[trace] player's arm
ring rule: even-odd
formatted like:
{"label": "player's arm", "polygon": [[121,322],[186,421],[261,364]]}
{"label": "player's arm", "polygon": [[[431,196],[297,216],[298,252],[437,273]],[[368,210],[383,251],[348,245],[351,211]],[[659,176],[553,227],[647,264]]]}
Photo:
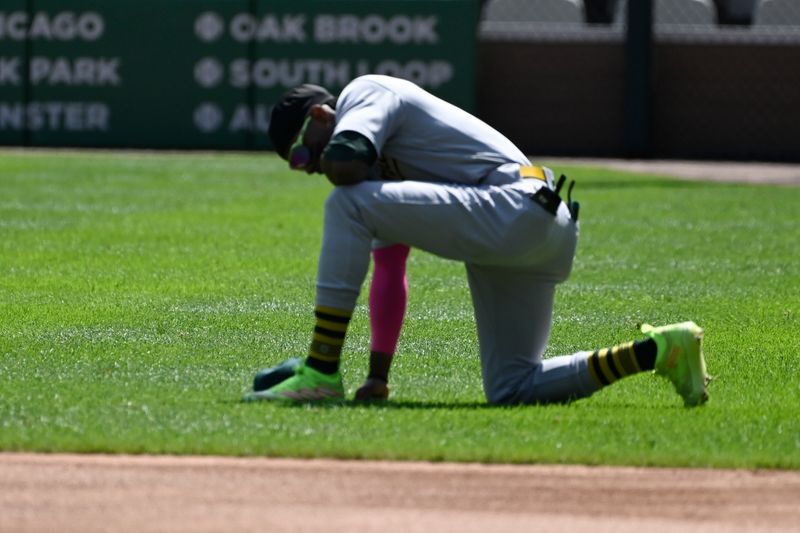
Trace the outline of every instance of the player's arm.
{"label": "player's arm", "polygon": [[373,145],[365,136],[353,131],[345,131],[337,134],[333,137],[324,150],[321,157],[321,170],[332,183],[337,186],[344,185],[351,185],[366,180],[371,166],[377,160],[377,154]]}

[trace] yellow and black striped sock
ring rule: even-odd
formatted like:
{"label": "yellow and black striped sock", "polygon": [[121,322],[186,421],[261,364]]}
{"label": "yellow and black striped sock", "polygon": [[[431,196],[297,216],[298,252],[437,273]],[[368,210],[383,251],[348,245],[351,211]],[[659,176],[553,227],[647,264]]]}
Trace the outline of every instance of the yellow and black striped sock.
{"label": "yellow and black striped sock", "polygon": [[314,369],[327,374],[332,374],[338,371],[341,353],[348,325],[353,312],[324,306],[316,306],[315,311],[316,321],[312,340],[306,364]]}
{"label": "yellow and black striped sock", "polygon": [[600,386],[607,386],[624,377],[654,368],[657,349],[655,342],[649,339],[644,341],[631,342],[595,351],[588,357],[588,364],[589,372],[595,382]]}

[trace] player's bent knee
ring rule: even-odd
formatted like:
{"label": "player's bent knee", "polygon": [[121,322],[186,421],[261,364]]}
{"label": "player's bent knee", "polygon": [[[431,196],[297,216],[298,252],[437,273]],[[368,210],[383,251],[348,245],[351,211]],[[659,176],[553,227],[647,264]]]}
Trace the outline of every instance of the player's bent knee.
{"label": "player's bent knee", "polygon": [[334,187],[328,195],[325,204],[325,208],[328,209],[335,208],[344,203],[348,202],[348,196],[347,191],[345,187]]}
{"label": "player's bent knee", "polygon": [[579,398],[590,396],[594,390],[585,390],[577,386],[568,379],[554,379],[550,380],[542,379],[542,364],[533,366],[530,370],[520,374],[518,379],[511,381],[506,376],[502,382],[489,380],[484,383],[486,397],[488,402],[493,405],[529,405],[562,404],[571,402]]}
{"label": "player's bent knee", "polygon": [[351,196],[348,192],[346,187],[335,187],[328,196],[325,203],[325,216],[326,222],[335,220],[343,217],[347,218],[351,218],[353,214],[357,212],[356,206]]}
{"label": "player's bent knee", "polygon": [[327,198],[325,204],[326,210],[339,210],[352,208],[366,201],[372,194],[374,187],[374,182],[362,182],[357,184],[346,186],[337,186],[332,189]]}
{"label": "player's bent knee", "polygon": [[487,402],[492,405],[514,405],[522,403],[519,397],[519,388],[516,386],[507,386],[501,387],[486,387],[485,392]]}
{"label": "player's bent knee", "polygon": [[497,406],[532,405],[565,404],[579,398],[574,395],[559,395],[555,396],[545,395],[535,395],[510,394],[501,396],[487,396],[487,400],[489,404]]}
{"label": "player's bent knee", "polygon": [[522,402],[515,401],[510,397],[487,397],[487,401],[490,405],[499,406],[504,406],[517,405]]}

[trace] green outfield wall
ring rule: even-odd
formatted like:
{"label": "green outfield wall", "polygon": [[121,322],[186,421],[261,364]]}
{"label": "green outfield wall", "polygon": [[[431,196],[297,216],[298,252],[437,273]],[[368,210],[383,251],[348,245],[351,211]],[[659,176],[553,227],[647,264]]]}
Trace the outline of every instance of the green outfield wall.
{"label": "green outfield wall", "polygon": [[305,82],[323,85],[336,93],[358,74],[378,73],[407,78],[456,105],[472,110],[475,102],[477,0],[116,0],[3,0],[0,6],[0,145],[241,149],[270,148],[266,134],[271,106],[285,89]]}

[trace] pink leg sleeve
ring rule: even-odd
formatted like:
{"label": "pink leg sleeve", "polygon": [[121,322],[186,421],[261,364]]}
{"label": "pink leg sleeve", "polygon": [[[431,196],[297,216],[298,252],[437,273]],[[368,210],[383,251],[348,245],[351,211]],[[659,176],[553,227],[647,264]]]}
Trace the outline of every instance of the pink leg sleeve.
{"label": "pink leg sleeve", "polygon": [[401,330],[407,305],[408,289],[406,274],[406,261],[411,248],[405,245],[398,244],[373,250],[374,269],[369,298],[371,334],[371,350],[391,355],[395,353]]}

